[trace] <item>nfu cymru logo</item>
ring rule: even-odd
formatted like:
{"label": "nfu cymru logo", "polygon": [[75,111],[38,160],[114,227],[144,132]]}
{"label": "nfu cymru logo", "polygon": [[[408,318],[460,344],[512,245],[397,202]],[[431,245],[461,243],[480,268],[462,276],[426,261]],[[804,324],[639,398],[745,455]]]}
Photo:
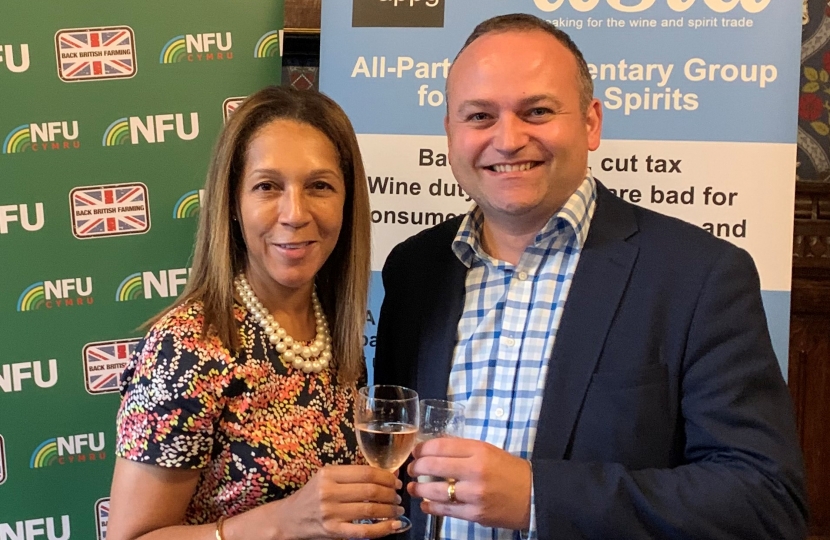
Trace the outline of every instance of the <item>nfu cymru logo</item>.
{"label": "nfu cymru logo", "polygon": [[191,62],[219,60],[229,60],[233,58],[232,43],[232,32],[225,32],[224,36],[220,33],[207,33],[179,35],[169,40],[162,49],[158,61],[163,64],[177,63],[186,61]]}
{"label": "nfu cymru logo", "polygon": [[102,431],[96,435],[92,433],[51,438],[44,441],[34,449],[30,459],[30,469],[49,467],[56,464],[63,465],[70,463],[105,460],[106,456],[105,447],[105,435]]}
{"label": "nfu cymru logo", "polygon": [[12,130],[6,137],[2,146],[2,154],[8,154],[19,153],[28,150],[34,152],[52,150],[79,149],[81,144],[78,140],[79,130],[77,121],[54,121],[49,122],[20,125]]}
{"label": "nfu cymru logo", "polygon": [[8,70],[14,73],[21,73],[27,71],[30,66],[29,48],[27,43],[19,45],[19,53],[16,58],[20,60],[20,64],[16,62],[14,46],[10,44],[0,46],[0,63],[4,64]]}
{"label": "nfu cymru logo", "polygon": [[44,307],[48,309],[72,306],[91,305],[94,301],[92,295],[92,277],[70,278],[51,281],[42,281],[36,282],[26,288],[21,294],[17,303],[17,312],[38,310]]}
{"label": "nfu cymru logo", "polygon": [[267,33],[260,37],[255,46],[254,53],[254,58],[264,58],[278,56],[276,55],[282,56],[283,52],[282,42],[283,43],[283,30],[274,30]]}
{"label": "nfu cymru logo", "polygon": [[201,207],[201,200],[204,194],[203,188],[198,190],[188,191],[179,199],[174,208],[173,213],[174,219],[181,219],[197,216]]}
{"label": "nfu cymru logo", "polygon": [[180,113],[170,114],[148,115],[143,119],[137,116],[118,118],[105,131],[102,141],[102,146],[114,146],[128,144],[137,145],[143,142],[153,144],[166,142],[166,132],[174,131],[179,139],[185,141],[191,141],[199,136],[199,117],[197,112],[191,112],[189,116],[190,127],[187,127],[184,114]]}
{"label": "nfu cymru logo", "polygon": [[177,297],[179,293],[179,286],[185,285],[191,269],[186,267],[175,269],[161,270],[158,274],[148,271],[135,273],[128,276],[122,281],[116,292],[116,302],[123,302],[142,298],[146,299]]}

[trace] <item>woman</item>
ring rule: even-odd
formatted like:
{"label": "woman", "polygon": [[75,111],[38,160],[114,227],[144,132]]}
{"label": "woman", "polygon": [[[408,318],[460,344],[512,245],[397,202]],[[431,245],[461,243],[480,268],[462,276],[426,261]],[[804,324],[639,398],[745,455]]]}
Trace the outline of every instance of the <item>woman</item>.
{"label": "woman", "polygon": [[[352,406],[356,383],[363,373],[362,338],[369,273],[369,206],[364,170],[353,129],[342,109],[322,94],[270,86],[247,99],[230,118],[219,139],[208,175],[192,270],[186,290],[173,308],[156,319],[122,377],[124,398],[118,416],[117,459],[112,488],[108,539],[244,539],[378,537],[395,532],[401,512],[395,475],[358,463]],[[361,525],[351,522],[366,517],[393,518],[377,524]]]}

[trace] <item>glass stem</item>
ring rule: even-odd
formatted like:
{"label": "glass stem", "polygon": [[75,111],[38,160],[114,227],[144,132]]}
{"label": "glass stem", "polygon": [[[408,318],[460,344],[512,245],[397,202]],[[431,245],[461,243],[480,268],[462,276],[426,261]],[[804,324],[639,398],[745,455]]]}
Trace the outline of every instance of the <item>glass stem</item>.
{"label": "glass stem", "polygon": [[425,536],[425,540],[440,540],[440,536],[443,520],[443,516],[435,516],[427,513],[426,517]]}

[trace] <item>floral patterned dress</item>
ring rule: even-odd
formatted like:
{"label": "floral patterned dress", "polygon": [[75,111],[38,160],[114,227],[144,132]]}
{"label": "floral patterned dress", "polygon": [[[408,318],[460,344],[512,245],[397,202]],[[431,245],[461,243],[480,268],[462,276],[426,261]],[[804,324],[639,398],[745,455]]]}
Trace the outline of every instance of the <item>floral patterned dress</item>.
{"label": "floral patterned dress", "polygon": [[262,330],[240,305],[235,307],[235,315],[240,324],[241,345],[237,355],[230,353],[215,336],[201,339],[203,320],[201,303],[178,305],[160,319],[138,345],[121,379],[123,399],[117,418],[116,455],[133,461],[174,468],[201,469],[201,476],[186,513],[185,522],[195,524],[213,522],[221,516],[236,515],[267,502],[287,497],[307,483],[315,472],[325,465],[361,462],[354,431],[353,412],[355,385],[339,385],[333,370],[307,374],[282,362]]}

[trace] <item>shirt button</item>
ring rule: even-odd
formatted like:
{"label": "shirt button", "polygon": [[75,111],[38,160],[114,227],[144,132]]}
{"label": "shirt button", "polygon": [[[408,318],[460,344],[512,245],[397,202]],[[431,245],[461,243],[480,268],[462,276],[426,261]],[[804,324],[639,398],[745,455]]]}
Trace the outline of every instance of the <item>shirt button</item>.
{"label": "shirt button", "polygon": [[512,338],[507,338],[506,337],[505,342],[506,345],[511,347],[515,345],[515,340]]}
{"label": "shirt button", "polygon": [[522,271],[520,273],[519,271],[518,277],[519,279],[524,281],[525,280],[528,278],[528,274],[526,272]]}
{"label": "shirt button", "polygon": [[495,416],[501,418],[504,414],[504,410],[501,408],[497,408],[495,411]]}

